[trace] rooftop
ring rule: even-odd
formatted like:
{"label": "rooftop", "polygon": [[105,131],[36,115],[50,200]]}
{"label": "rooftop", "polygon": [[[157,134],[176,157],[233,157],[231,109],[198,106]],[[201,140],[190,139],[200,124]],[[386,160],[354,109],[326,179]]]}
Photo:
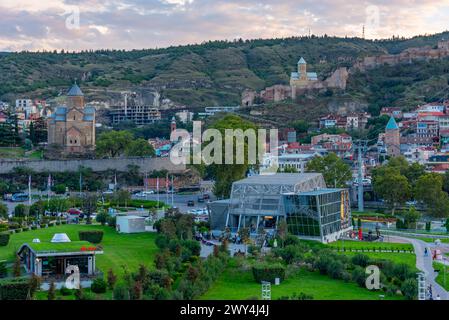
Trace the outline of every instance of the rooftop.
{"label": "rooftop", "polygon": [[87,241],[73,241],[71,242],[62,242],[58,243],[52,242],[41,242],[37,243],[33,242],[23,244],[20,250],[26,246],[28,247],[38,255],[52,254],[57,253],[71,253],[92,252],[96,252],[100,251],[92,244]]}
{"label": "rooftop", "polygon": [[392,130],[399,129],[399,128],[394,118],[395,117],[390,117],[390,119],[387,124],[386,129],[387,130]]}
{"label": "rooftop", "polygon": [[270,175],[256,175],[248,177],[239,181],[235,182],[235,184],[269,184],[276,185],[274,184],[281,185],[293,185],[304,182],[308,180],[317,178],[322,176],[321,173],[278,173]]}
{"label": "rooftop", "polygon": [[67,96],[84,96],[83,92],[81,90],[77,84],[75,82],[67,93]]}

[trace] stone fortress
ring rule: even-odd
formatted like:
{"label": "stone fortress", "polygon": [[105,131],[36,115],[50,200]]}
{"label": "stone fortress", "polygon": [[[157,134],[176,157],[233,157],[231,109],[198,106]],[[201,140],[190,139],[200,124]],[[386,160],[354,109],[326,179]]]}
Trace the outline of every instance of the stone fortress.
{"label": "stone fortress", "polygon": [[49,147],[56,147],[61,149],[62,153],[69,155],[72,154],[85,154],[95,149],[95,119],[96,111],[94,107],[90,106],[85,106],[84,95],[79,86],[75,83],[67,93],[66,105],[56,107],[55,111],[48,119],[48,143]]}
{"label": "stone fortress", "polygon": [[439,59],[449,57],[449,41],[443,40],[438,42],[436,48],[429,46],[408,48],[398,54],[388,54],[376,56],[372,56],[366,57],[362,59],[355,63],[351,69],[351,71],[359,70],[364,71],[368,69],[377,67],[385,64],[390,65],[394,65],[402,63],[411,63],[415,60],[422,60]]}
{"label": "stone fortress", "polygon": [[280,84],[268,87],[259,92],[249,89],[244,90],[242,94],[242,106],[253,106],[257,100],[265,102],[277,102],[289,99],[294,99],[310,90],[318,90],[332,88],[345,90],[349,74],[358,71],[365,71],[369,69],[384,65],[394,65],[404,63],[412,63],[413,61],[439,59],[449,57],[449,40],[440,40],[435,47],[429,46],[407,48],[399,54],[387,54],[375,56],[370,56],[359,59],[349,70],[346,68],[339,68],[329,77],[322,81],[318,80],[317,74],[313,72],[307,72],[307,62],[301,57],[298,62],[298,68],[297,72],[291,72],[290,85],[282,85]]}
{"label": "stone fortress", "polygon": [[307,63],[302,56],[297,63],[297,71],[291,73],[289,85],[276,85],[266,88],[258,93],[256,91],[247,89],[242,93],[242,106],[253,106],[257,97],[265,102],[278,102],[289,98],[293,99],[310,90],[318,90],[332,88],[336,88],[344,90],[346,88],[346,84],[349,74],[347,68],[339,68],[328,78],[322,81],[318,79],[318,76],[316,72],[307,72]]}

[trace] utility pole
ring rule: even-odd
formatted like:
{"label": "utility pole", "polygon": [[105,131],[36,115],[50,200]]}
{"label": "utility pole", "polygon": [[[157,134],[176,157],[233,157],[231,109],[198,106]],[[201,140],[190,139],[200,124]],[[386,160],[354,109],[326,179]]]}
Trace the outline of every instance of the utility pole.
{"label": "utility pole", "polygon": [[359,213],[364,211],[363,192],[363,173],[362,168],[363,170],[362,151],[362,142],[359,142],[358,147],[358,197],[358,209]]}

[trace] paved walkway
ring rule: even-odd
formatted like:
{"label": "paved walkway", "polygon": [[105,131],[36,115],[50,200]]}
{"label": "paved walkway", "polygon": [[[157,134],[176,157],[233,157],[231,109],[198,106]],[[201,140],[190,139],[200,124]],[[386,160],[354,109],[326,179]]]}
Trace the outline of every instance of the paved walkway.
{"label": "paved walkway", "polygon": [[[426,274],[426,286],[432,285],[432,291],[434,300],[437,295],[440,295],[441,300],[449,300],[449,294],[443,287],[436,283],[435,279],[438,273],[434,272],[432,264],[432,259],[430,249],[436,245],[431,243],[427,243],[423,241],[418,239],[408,238],[402,237],[390,236],[391,240],[396,239],[401,241],[405,241],[411,243],[414,247],[415,252],[416,256],[416,268],[422,271]],[[429,255],[424,257],[424,250],[427,246]]]}

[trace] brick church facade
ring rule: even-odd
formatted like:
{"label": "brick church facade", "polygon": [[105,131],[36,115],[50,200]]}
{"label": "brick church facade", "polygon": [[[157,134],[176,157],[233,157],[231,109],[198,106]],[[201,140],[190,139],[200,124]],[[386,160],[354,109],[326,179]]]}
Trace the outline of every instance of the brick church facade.
{"label": "brick church facade", "polygon": [[94,150],[95,148],[95,108],[91,106],[85,106],[84,95],[79,86],[75,83],[70,89],[67,94],[66,106],[58,106],[48,120],[48,145],[60,147],[65,154],[84,154]]}

